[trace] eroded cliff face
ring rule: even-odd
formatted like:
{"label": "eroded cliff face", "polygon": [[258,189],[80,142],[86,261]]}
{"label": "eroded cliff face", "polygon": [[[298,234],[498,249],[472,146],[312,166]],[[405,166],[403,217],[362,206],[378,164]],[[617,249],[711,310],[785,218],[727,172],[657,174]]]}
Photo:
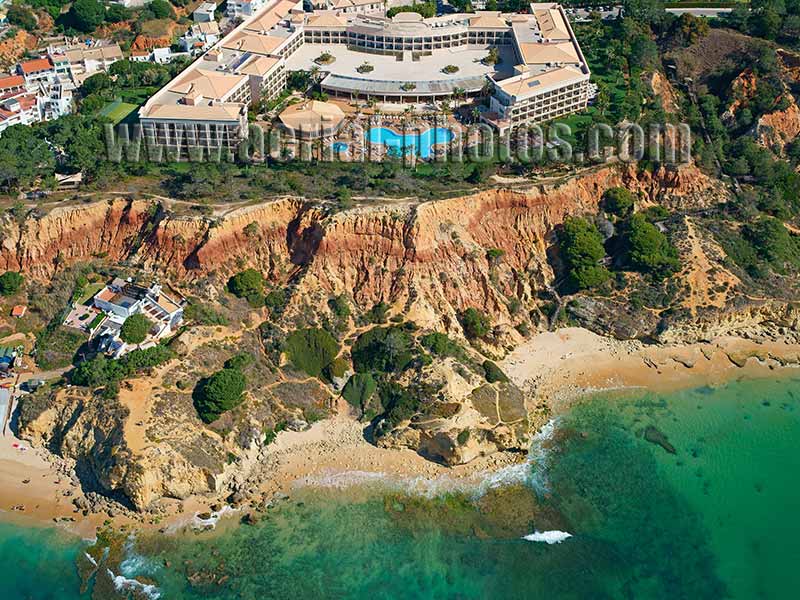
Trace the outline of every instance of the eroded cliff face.
{"label": "eroded cliff face", "polygon": [[[19,270],[39,279],[48,279],[61,265],[102,257],[114,262],[123,260],[169,276],[177,285],[210,277],[220,283],[232,273],[250,265],[261,270],[269,280],[281,286],[291,281],[302,298],[348,293],[361,308],[382,301],[419,313],[431,327],[431,314],[439,324],[452,324],[455,313],[471,305],[485,310],[500,323],[508,320],[507,297],[529,298],[553,279],[546,255],[553,231],[568,215],[595,213],[601,196],[606,188],[621,184],[641,194],[645,201],[696,207],[726,199],[726,191],[693,167],[638,173],[631,167],[604,167],[557,185],[539,186],[523,191],[495,189],[460,198],[424,203],[393,204],[334,213],[325,206],[289,198],[233,211],[222,218],[176,217],[150,202],[119,199],[55,209],[43,216],[29,217],[20,223],[9,219],[4,223],[0,259],[0,268]],[[503,252],[501,261],[489,261],[487,250],[496,248]]]}
{"label": "eroded cliff face", "polygon": [[[526,322],[536,328],[537,299],[554,281],[549,258],[555,229],[567,216],[596,213],[602,193],[619,184],[640,193],[642,200],[691,209],[726,200],[726,190],[691,167],[642,174],[628,167],[603,167],[557,185],[538,186],[522,191],[496,189],[450,200],[365,207],[337,213],[326,206],[289,198],[232,211],[222,218],[177,217],[152,203],[119,199],[54,210],[18,223],[7,219],[0,254],[0,265],[45,280],[64,265],[99,257],[128,262],[164,275],[174,286],[187,289],[199,282],[220,290],[230,274],[252,265],[278,286],[290,285],[291,299],[282,319],[326,311],[329,296],[345,292],[363,311],[382,300],[420,327],[448,331],[460,338],[457,314],[468,307],[478,307],[490,316],[495,331],[484,349],[489,356],[500,355],[523,338],[515,327]],[[336,393],[319,382],[283,381],[266,365],[249,379],[255,383],[245,407],[220,432],[204,427],[193,408],[189,385],[244,347],[241,329],[215,333],[214,328],[200,328],[210,337],[204,344],[192,343],[193,331],[181,338],[186,353],[157,378],[158,389],[146,381],[113,403],[74,392],[60,393],[19,419],[25,437],[86,464],[106,490],[124,493],[139,510],[160,498],[239,490],[263,450],[257,441],[264,428],[308,410],[324,411]],[[480,372],[459,375],[454,367],[434,363],[425,378],[445,381],[444,395],[421,414],[387,432],[379,441],[380,445],[409,447],[442,463],[459,464],[498,450],[524,450],[541,414],[523,393],[509,384],[486,384]],[[253,326],[248,325],[251,355],[263,356]]]}
{"label": "eroded cliff face", "polygon": [[2,240],[0,244],[0,267],[4,270],[17,270],[43,280],[49,279],[61,265],[102,257],[114,262],[127,259],[135,252],[140,241],[157,219],[157,207],[148,201],[127,201],[120,198],[70,207],[55,208],[43,216],[30,216],[21,221],[12,220],[9,216],[2,224]]}

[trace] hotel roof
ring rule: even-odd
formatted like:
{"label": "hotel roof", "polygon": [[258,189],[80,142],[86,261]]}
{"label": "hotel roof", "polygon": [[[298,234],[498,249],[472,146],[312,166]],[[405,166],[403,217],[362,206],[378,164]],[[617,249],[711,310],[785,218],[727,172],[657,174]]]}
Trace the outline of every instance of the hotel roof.
{"label": "hotel roof", "polygon": [[327,129],[338,126],[343,120],[345,115],[339,107],[331,103],[311,100],[307,102],[291,105],[279,114],[279,118],[284,125],[292,129],[300,130]]}
{"label": "hotel roof", "polygon": [[478,11],[474,17],[470,18],[469,23],[469,27],[482,28],[508,28],[508,23],[505,18],[502,17],[500,11]]}
{"label": "hotel roof", "polygon": [[334,11],[316,11],[309,15],[306,25],[311,28],[317,27],[332,28],[341,28],[346,27],[347,23],[346,19],[340,16]]}
{"label": "hotel roof", "polygon": [[169,91],[185,95],[199,95],[205,98],[218,100],[223,99],[242,84],[243,77],[239,75],[229,74],[199,69],[192,69],[185,76],[169,85]]}
{"label": "hotel roof", "polygon": [[561,11],[555,8],[548,8],[546,9],[534,10],[534,15],[543,38],[553,40],[570,40],[570,36],[567,25],[561,13]]}
{"label": "hotel roof", "polygon": [[523,61],[527,64],[568,63],[578,64],[581,62],[576,48],[572,41],[564,41],[566,42],[548,43],[519,43],[519,47],[521,52]]}
{"label": "hotel roof", "polygon": [[242,104],[227,103],[219,105],[196,105],[192,106],[179,104],[156,104],[151,107],[147,114],[148,118],[167,120],[184,120],[193,121],[198,120],[228,122],[233,121],[238,122],[243,106]]}
{"label": "hotel roof", "polygon": [[223,42],[222,47],[228,49],[261,54],[273,54],[278,47],[285,41],[284,37],[261,35],[243,31],[238,33],[229,39]]}
{"label": "hotel roof", "polygon": [[240,67],[237,72],[243,74],[264,77],[274,65],[278,63],[280,59],[274,57],[260,56],[254,56]]}
{"label": "hotel roof", "polygon": [[565,66],[541,73],[527,72],[497,83],[505,93],[518,98],[522,98],[543,92],[556,87],[586,78],[587,74],[578,68],[570,66]]}

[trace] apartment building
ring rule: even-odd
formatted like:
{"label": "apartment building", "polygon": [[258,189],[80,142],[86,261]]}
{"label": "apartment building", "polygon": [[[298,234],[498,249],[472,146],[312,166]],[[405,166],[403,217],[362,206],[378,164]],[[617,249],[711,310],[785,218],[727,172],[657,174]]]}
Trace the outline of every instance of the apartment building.
{"label": "apartment building", "polygon": [[215,21],[216,4],[213,2],[203,2],[192,12],[194,23],[207,23]]}
{"label": "apartment building", "polygon": [[0,136],[9,127],[16,125],[30,125],[38,121],[38,115],[37,100],[35,94],[23,93],[13,96],[4,98],[0,98]]}

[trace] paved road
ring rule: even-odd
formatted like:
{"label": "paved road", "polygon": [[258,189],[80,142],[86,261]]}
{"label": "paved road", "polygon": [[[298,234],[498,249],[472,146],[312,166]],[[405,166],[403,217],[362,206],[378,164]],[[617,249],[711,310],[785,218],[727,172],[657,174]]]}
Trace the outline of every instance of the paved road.
{"label": "paved road", "polygon": [[673,14],[680,15],[686,13],[699,17],[717,17],[732,12],[733,8],[667,8],[666,11]]}
{"label": "paved road", "polygon": [[[599,12],[603,20],[616,18],[621,11],[622,6],[610,6],[611,10],[596,10],[579,8],[573,9],[565,8],[570,19],[577,22],[588,20],[591,12]],[[699,17],[717,17],[731,12],[733,8],[666,8],[667,12],[678,15],[686,13]]]}

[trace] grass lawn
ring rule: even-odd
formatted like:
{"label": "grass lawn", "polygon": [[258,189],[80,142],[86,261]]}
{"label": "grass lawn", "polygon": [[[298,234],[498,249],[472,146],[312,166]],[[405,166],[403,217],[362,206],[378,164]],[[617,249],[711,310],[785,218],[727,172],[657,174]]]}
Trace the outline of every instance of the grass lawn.
{"label": "grass lawn", "polygon": [[127,118],[130,114],[138,109],[138,105],[124,102],[120,100],[116,100],[107,104],[100,110],[100,114],[112,120],[115,125]]}
{"label": "grass lawn", "polygon": [[77,303],[80,304],[85,304],[98,292],[104,287],[105,287],[105,283],[92,283],[87,285],[83,293],[79,299]]}

